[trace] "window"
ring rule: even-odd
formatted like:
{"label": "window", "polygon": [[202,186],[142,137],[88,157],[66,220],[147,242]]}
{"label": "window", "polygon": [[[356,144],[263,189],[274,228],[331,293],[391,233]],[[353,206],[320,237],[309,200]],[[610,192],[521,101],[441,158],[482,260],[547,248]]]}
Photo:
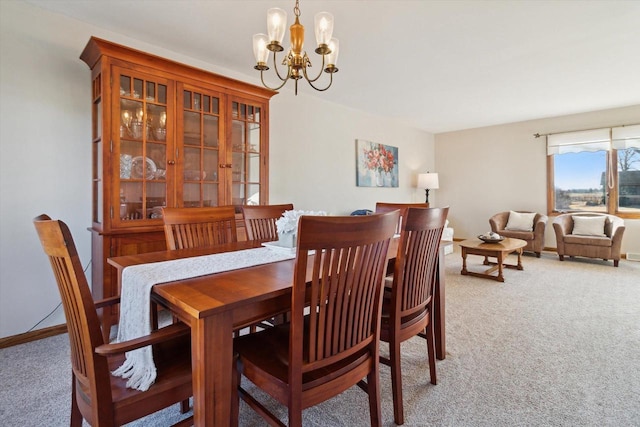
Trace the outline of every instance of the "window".
{"label": "window", "polygon": [[584,211],[608,213],[631,218],[640,218],[640,125],[629,126],[551,135],[547,136],[548,158],[548,187],[549,213]]}

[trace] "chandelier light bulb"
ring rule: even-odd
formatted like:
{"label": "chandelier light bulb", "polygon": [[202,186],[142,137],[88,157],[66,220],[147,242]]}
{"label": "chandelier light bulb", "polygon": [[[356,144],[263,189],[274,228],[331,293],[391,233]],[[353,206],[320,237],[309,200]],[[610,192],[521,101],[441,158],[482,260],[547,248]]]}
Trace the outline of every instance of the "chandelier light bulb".
{"label": "chandelier light bulb", "polygon": [[277,8],[270,8],[267,13],[267,25],[269,40],[271,42],[276,42],[277,44],[281,44],[286,30],[287,14],[283,9]]}
{"label": "chandelier light bulb", "polygon": [[326,12],[321,12],[316,14],[314,19],[315,29],[315,35],[318,46],[324,45],[328,45],[331,39],[333,31],[333,27],[334,19],[330,13]]}
{"label": "chandelier light bulb", "polygon": [[327,56],[327,64],[335,66],[337,63],[338,56],[339,52],[339,40],[335,38],[331,38],[330,42],[329,43],[329,48],[331,51]]}
{"label": "chandelier light bulb", "polygon": [[253,50],[256,62],[258,65],[265,64],[265,66],[268,59],[269,51],[267,47],[269,42],[269,38],[266,34],[261,33],[253,35]]}

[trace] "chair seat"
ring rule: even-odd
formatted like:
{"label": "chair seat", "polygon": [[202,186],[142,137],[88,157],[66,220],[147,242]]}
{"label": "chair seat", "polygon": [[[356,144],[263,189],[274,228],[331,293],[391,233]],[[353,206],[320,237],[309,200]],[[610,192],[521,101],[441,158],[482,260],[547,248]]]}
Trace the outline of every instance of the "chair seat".
{"label": "chair seat", "polygon": [[594,246],[609,247],[612,245],[612,240],[608,237],[589,236],[579,235],[566,235],[564,238],[564,244],[573,244]]}
{"label": "chair seat", "polygon": [[[157,376],[153,385],[146,392],[126,387],[127,379],[111,375],[110,378],[117,425],[125,424],[138,418],[139,407],[143,407],[150,413],[160,410],[175,402],[189,399],[192,395],[192,378],[190,344],[189,335],[154,345],[154,361],[157,371]],[[86,409],[90,411],[90,391],[82,384],[78,382],[77,390],[78,404],[80,408],[87,405]],[[112,371],[121,366],[125,359],[124,355],[119,355],[108,358],[109,370]],[[166,397],[167,391],[171,391],[169,401]]]}
{"label": "chair seat", "polygon": [[[234,352],[242,358],[245,372],[252,365],[260,366],[269,376],[276,379],[283,384],[287,382],[288,371],[289,337],[290,323],[286,323],[251,334],[239,337],[234,340]],[[331,381],[358,365],[358,361],[367,351],[361,351],[337,363],[304,373],[303,378],[302,391],[313,388],[321,384]],[[303,361],[308,362],[308,342],[306,334],[303,344]],[[308,317],[305,317],[305,326],[308,322]],[[332,376],[327,376],[327,372],[331,372]]]}
{"label": "chair seat", "polygon": [[[430,320],[429,312],[426,308],[423,310],[402,318],[400,326],[400,339],[403,341],[412,337],[419,333],[424,331]],[[390,316],[390,299],[384,298],[383,303],[381,321],[380,337],[381,341],[389,342],[392,333],[391,329],[393,326],[392,318]]]}

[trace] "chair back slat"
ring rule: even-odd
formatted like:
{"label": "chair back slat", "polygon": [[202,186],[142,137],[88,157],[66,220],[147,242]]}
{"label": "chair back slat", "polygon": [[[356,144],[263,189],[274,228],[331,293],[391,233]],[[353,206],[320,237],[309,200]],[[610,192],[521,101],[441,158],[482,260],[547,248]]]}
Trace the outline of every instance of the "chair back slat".
{"label": "chair back slat", "polygon": [[235,214],[235,208],[231,206],[223,206],[221,207],[189,208],[163,208],[163,217],[166,243],[169,250],[206,247],[224,243],[237,242],[237,232]]}
{"label": "chair back slat", "polygon": [[41,215],[33,221],[45,253],[49,259],[59,290],[66,318],[71,350],[71,358],[72,368],[77,380],[86,385],[90,384],[90,379],[95,378],[95,372],[100,371],[108,377],[108,368],[106,362],[103,358],[95,358],[93,348],[104,343],[96,310],[70,231],[64,222],[50,219],[47,215]]}
{"label": "chair back slat", "polygon": [[437,261],[440,242],[448,212],[448,208],[407,208],[401,232],[399,246],[395,264],[392,300],[392,305],[400,315],[398,319],[413,315],[417,312],[424,311],[431,300],[434,290],[438,265]]}
{"label": "chair back slat", "polygon": [[242,206],[243,217],[247,234],[247,240],[254,241],[273,241],[278,239],[278,235],[277,231],[276,222],[283,214],[286,210],[293,210],[293,204],[280,204],[276,205],[250,205]]}
{"label": "chair back slat", "polygon": [[[302,360],[302,371],[317,369],[360,351],[377,339],[379,333],[382,287],[389,243],[394,233],[398,219],[398,211],[381,215],[340,217],[301,216],[299,226],[299,239],[292,302],[292,327],[290,348],[292,361]],[[301,330],[305,306],[311,307],[307,322]],[[311,261],[311,280],[307,283],[307,264]],[[309,251],[316,251],[310,259]]]}

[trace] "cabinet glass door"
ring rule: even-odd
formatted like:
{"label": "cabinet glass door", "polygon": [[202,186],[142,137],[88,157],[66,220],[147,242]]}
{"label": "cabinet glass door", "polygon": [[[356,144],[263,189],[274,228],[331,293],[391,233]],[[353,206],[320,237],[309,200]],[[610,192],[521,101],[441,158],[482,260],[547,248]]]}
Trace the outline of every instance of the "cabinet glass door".
{"label": "cabinet glass door", "polygon": [[118,115],[114,122],[119,124],[117,130],[117,152],[119,164],[119,211],[113,216],[118,216],[121,222],[156,220],[161,218],[162,214],[161,208],[168,204],[167,173],[167,155],[172,133],[171,122],[168,117],[170,109],[170,87],[168,82],[131,73],[126,70],[118,70],[119,93],[115,94],[119,98],[113,113]]}
{"label": "cabinet glass door", "polygon": [[182,108],[181,121],[178,125],[178,129],[182,129],[183,147],[182,162],[181,193],[179,189],[178,199],[183,201],[183,207],[199,207],[218,206],[220,202],[220,179],[219,175],[220,157],[220,98],[218,94],[207,93],[200,89],[179,85],[178,92],[182,94]]}
{"label": "cabinet glass door", "polygon": [[232,116],[231,125],[231,141],[232,161],[231,165],[232,197],[232,203],[239,212],[242,205],[260,205],[261,181],[261,106],[233,101],[231,112]]}
{"label": "cabinet glass door", "polygon": [[104,220],[103,216],[104,210],[103,200],[104,190],[103,186],[104,182],[103,159],[103,152],[104,148],[103,144],[102,125],[103,104],[102,103],[102,74],[99,73],[93,77],[92,86],[92,113],[94,118],[92,129],[92,176],[92,190],[94,195],[92,209],[92,219],[94,223],[102,224]]}

